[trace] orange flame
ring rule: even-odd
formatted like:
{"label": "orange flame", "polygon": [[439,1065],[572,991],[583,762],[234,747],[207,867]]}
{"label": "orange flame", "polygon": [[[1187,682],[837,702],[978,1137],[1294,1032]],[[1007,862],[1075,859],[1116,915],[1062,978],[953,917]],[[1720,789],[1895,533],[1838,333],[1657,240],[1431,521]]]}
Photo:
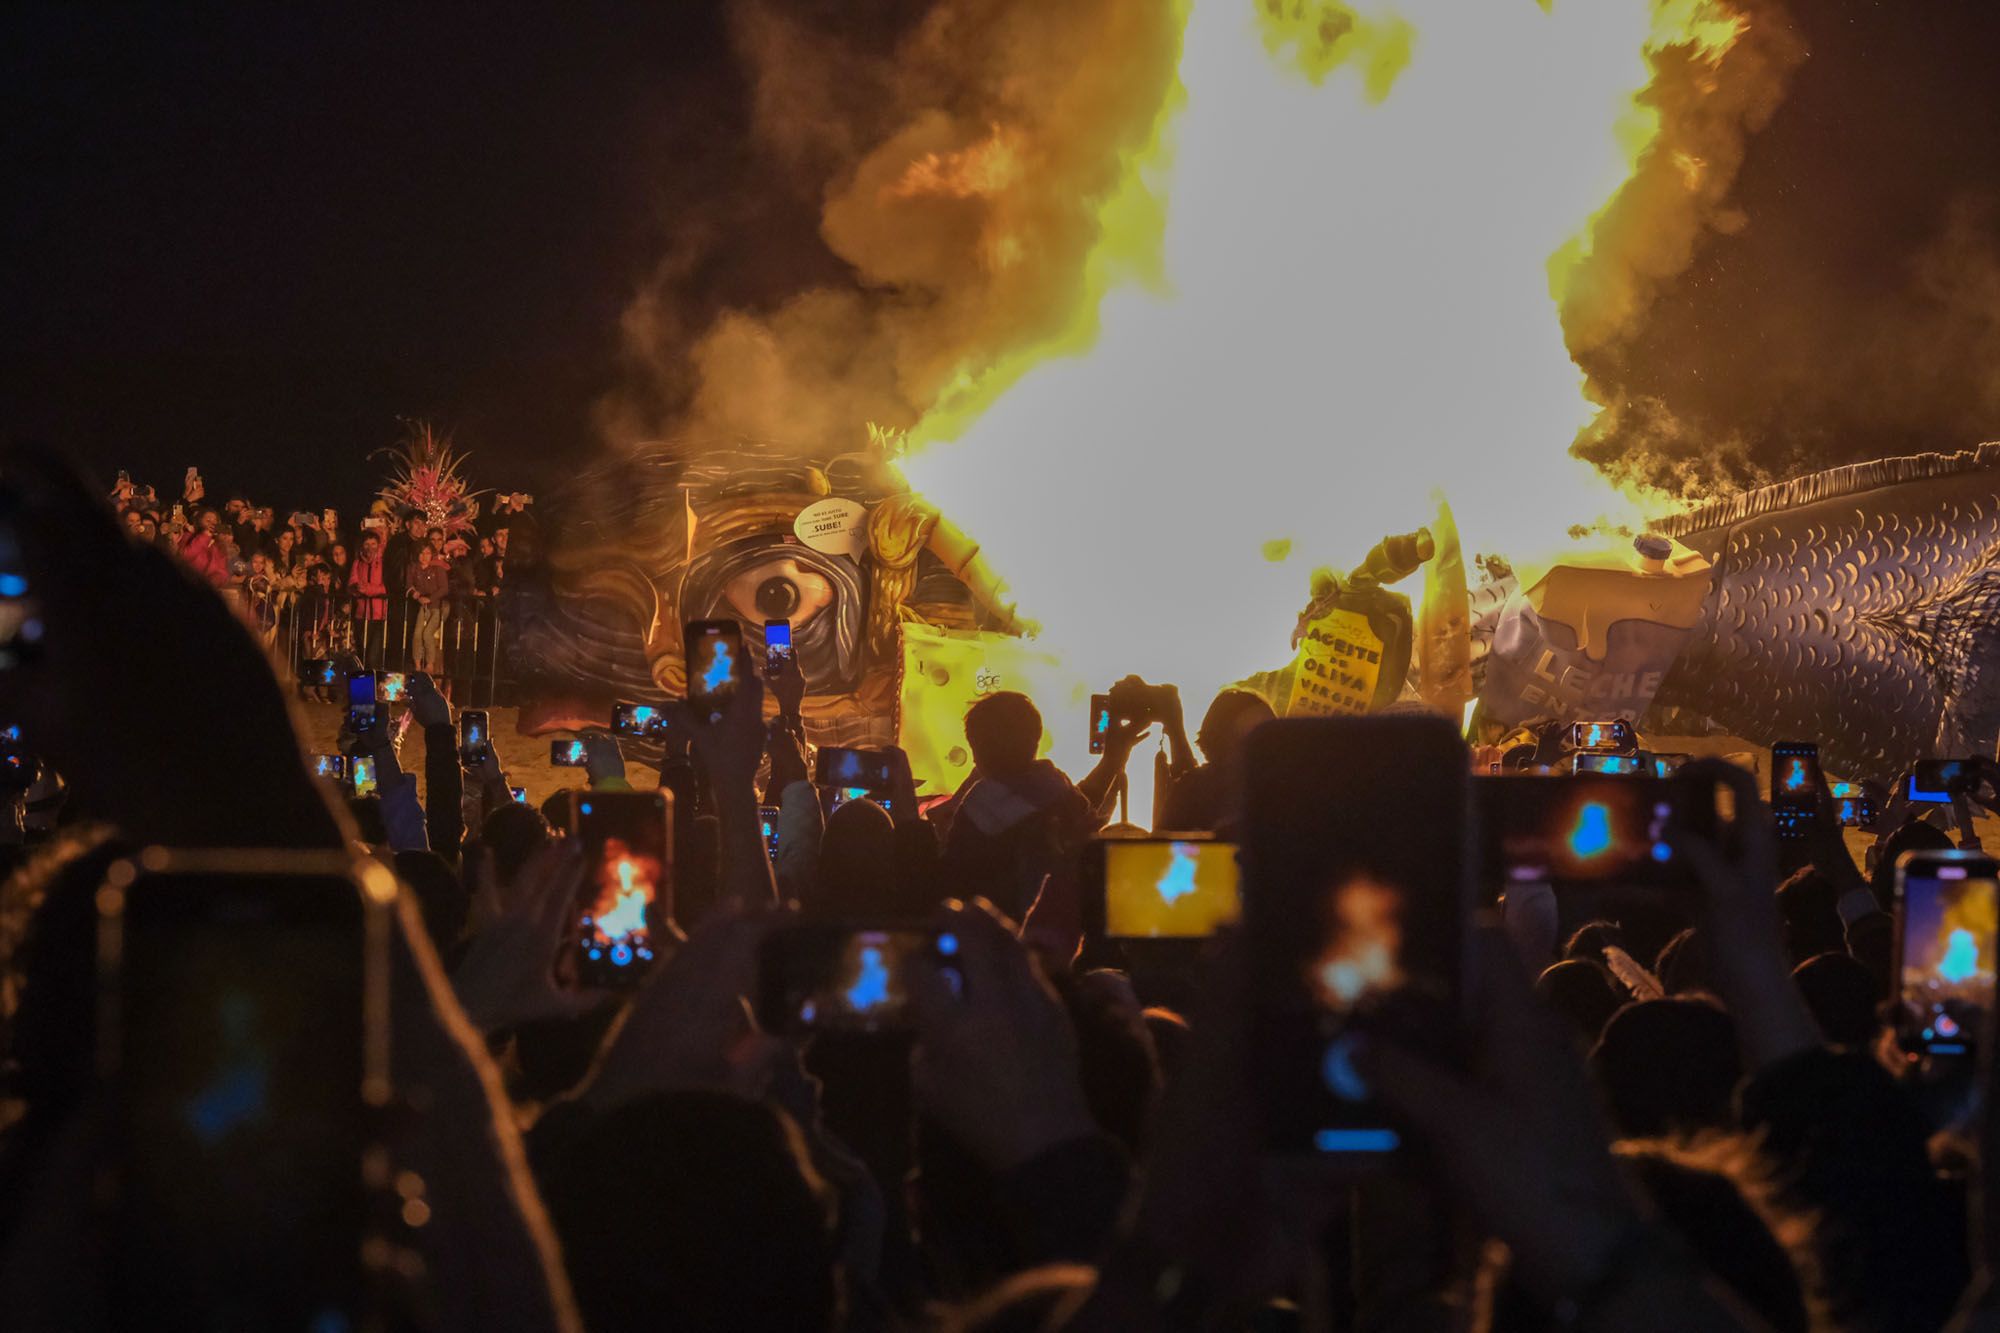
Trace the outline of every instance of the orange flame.
{"label": "orange flame", "polygon": [[[1288,659],[1287,637],[1314,565],[1351,566],[1379,536],[1431,521],[1436,487],[1450,492],[1468,550],[1538,555],[1573,526],[1632,524],[1666,507],[1664,497],[1619,489],[1567,450],[1596,414],[1570,347],[1624,326],[1687,257],[1733,179],[1749,97],[1712,116],[1716,149],[1663,143],[1659,80],[1673,76],[1673,98],[1700,105],[1748,25],[1724,0],[1547,0],[1540,5],[1433,0],[1269,0],[1248,12],[1239,0],[1196,0],[1184,36],[1178,84],[1149,151],[1128,158],[1125,185],[1106,201],[1084,301],[1056,337],[960,379],[909,433],[908,478],[980,543],[1051,651],[1097,688],[1134,669],[1177,681],[1196,709],[1213,689]],[[1084,727],[1056,723],[1058,762],[1083,764]],[[1158,276],[1135,282],[1134,238],[1157,240]],[[940,161],[919,178],[954,179],[971,164]]]}

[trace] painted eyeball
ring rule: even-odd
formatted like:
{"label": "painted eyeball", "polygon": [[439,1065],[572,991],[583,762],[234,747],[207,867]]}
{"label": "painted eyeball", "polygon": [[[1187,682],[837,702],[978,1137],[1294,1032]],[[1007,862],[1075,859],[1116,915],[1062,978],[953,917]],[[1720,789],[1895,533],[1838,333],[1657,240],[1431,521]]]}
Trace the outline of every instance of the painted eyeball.
{"label": "painted eyeball", "polygon": [[776,557],[759,563],[733,576],[724,589],[725,600],[741,621],[752,624],[772,620],[790,620],[796,633],[834,602],[835,591],[828,578],[788,557]]}

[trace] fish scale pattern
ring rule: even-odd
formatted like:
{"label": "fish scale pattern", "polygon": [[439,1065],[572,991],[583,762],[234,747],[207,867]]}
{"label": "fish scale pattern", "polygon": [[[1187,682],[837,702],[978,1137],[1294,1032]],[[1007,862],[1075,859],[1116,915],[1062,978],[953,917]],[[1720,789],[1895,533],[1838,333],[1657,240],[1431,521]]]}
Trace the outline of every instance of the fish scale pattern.
{"label": "fish scale pattern", "polygon": [[1682,538],[1715,559],[1714,583],[1688,648],[1660,692],[1660,704],[1698,710],[1733,732],[1764,742],[1787,738],[1820,738],[1828,767],[1845,774],[1888,775],[1931,753],[1954,753],[1982,741],[1988,754],[1997,723],[1992,658],[2000,632],[2000,466],[1974,466],[1742,515],[1714,529],[1687,528]]}

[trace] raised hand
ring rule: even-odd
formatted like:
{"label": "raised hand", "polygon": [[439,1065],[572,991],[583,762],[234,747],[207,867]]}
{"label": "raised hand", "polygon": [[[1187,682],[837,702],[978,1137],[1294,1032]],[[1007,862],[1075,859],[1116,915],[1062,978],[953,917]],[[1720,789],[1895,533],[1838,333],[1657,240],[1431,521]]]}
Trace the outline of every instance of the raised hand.
{"label": "raised hand", "polygon": [[1790,962],[1784,951],[1782,922],[1775,891],[1780,879],[1780,861],[1773,823],[1751,773],[1721,760],[1701,760],[1685,767],[1674,776],[1691,808],[1713,801],[1717,787],[1729,791],[1734,817],[1711,833],[1684,826],[1669,830],[1668,839],[1676,856],[1692,869],[1703,891],[1702,932],[1707,941],[1714,980],[1735,1019],[1749,1067],[1753,1070],[1820,1043],[1818,1028],[1790,976]]}
{"label": "raised hand", "polygon": [[940,927],[955,943],[964,983],[961,991],[947,984],[943,973],[921,969],[911,986],[919,1030],[913,1061],[913,1085],[921,1106],[992,1170],[999,1171],[1018,1166],[1062,1143],[1097,1132],[1079,1080],[1075,1037],[1066,1011],[1010,928],[987,903],[977,902],[969,907],[951,905],[939,916]]}
{"label": "raised hand", "polygon": [[723,838],[724,894],[747,906],[766,906],[776,901],[776,890],[758,819],[756,777],[767,743],[761,682],[754,677],[741,680],[732,698],[718,715],[680,701],[671,706],[670,728],[690,737],[695,758],[705,771],[714,795]]}
{"label": "raised hand", "polygon": [[603,732],[591,731],[582,735],[585,752],[585,769],[590,787],[621,786],[626,783],[626,771],[622,751],[615,737]]}
{"label": "raised hand", "polygon": [[639,991],[607,1047],[583,1099],[600,1111],[649,1094],[691,1088],[716,1089],[760,1099],[782,1055],[783,1040],[760,1033],[750,1015],[748,1001],[756,983],[758,951],[769,920],[766,916],[726,908],[710,916]]}
{"label": "raised hand", "polygon": [[467,1018],[485,1035],[501,1032],[537,1020],[577,1016],[599,1005],[606,997],[603,991],[564,987],[555,979],[555,962],[577,902],[584,878],[583,851],[570,839],[546,845],[525,864],[512,886],[511,901],[494,913],[499,887],[493,882],[490,856],[477,857],[475,899],[488,914],[487,923],[472,937],[450,978]]}
{"label": "raised hand", "polygon": [[806,690],[806,682],[795,652],[767,668],[766,675],[770,690],[783,716],[790,718],[798,718]]}
{"label": "raised hand", "polygon": [[450,702],[438,691],[431,676],[424,672],[412,673],[409,682],[409,694],[410,714],[419,726],[425,728],[440,725],[451,725],[453,720]]}
{"label": "raised hand", "polygon": [[1551,1301],[1585,1290],[1598,1280],[1622,1235],[1642,1219],[1641,1204],[1615,1163],[1592,1097],[1585,1068],[1553,1015],[1539,1006],[1511,946],[1499,931],[1483,927],[1475,933],[1474,1011],[1481,1016],[1476,1075],[1456,1074],[1389,1042],[1377,1042],[1371,1053],[1380,1096],[1417,1128],[1449,1181],[1483,1224],[1512,1248],[1518,1271],[1534,1291]]}

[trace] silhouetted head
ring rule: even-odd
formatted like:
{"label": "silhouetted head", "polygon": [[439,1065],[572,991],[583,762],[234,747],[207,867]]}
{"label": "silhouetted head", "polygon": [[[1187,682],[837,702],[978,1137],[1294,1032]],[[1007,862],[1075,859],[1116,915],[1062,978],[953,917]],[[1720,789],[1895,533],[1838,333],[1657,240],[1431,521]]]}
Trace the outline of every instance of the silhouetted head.
{"label": "silhouetted head", "polygon": [[1836,908],[1837,894],[1834,883],[1814,867],[1808,866],[1799,870],[1778,886],[1776,893],[1788,956],[1794,966],[1824,952],[1845,950],[1845,928]]}
{"label": "silhouetted head", "polygon": [[1589,1061],[1605,1095],[1615,1128],[1621,1137],[1653,1137],[1728,1127],[1731,1122],[1732,1096],[1742,1074],[1734,1021],[1714,1003],[1700,999],[1679,998],[1638,1002],[1622,1008],[1608,1021]]}
{"label": "silhouetted head", "polygon": [[538,809],[510,800],[487,814],[479,832],[479,841],[492,854],[494,875],[502,885],[511,885],[529,859],[550,841],[552,833],[548,823]]}
{"label": "silhouetted head", "polygon": [[1275,719],[1275,713],[1265,697],[1247,690],[1232,688],[1219,692],[1206,711],[1197,732],[1196,741],[1208,763],[1234,768],[1239,762],[1247,737],[1258,725]]}
{"label": "silhouetted head", "polygon": [[1877,1001],[1877,982],[1867,966],[1845,952],[1826,952],[1806,960],[1793,971],[1794,980],[1828,1043],[1858,1048],[1867,1048],[1877,1035],[1880,1026]]}
{"label": "silhouetted head", "polygon": [[1656,958],[1653,970],[1668,995],[1672,996],[1712,992],[1706,940],[1695,927],[1689,927],[1678,933],[1663,946]]}
{"label": "silhouetted head", "polygon": [[1563,956],[1570,959],[1579,958],[1601,962],[1604,949],[1608,947],[1627,948],[1623,927],[1616,922],[1598,919],[1586,923],[1575,930],[1564,945]]}
{"label": "silhouetted head", "polygon": [[1163,1081],[1144,1013],[1125,974],[1108,970],[1096,970],[1079,975],[1065,972],[1050,977],[1068,1010],[1076,1034],[1078,1068],[1087,1102],[1097,1123],[1135,1155],[1140,1151],[1142,1132]]}
{"label": "silhouetted head", "polygon": [[894,824],[889,814],[873,801],[861,797],[845,802],[829,816],[821,845],[812,908],[841,912],[864,913],[893,911],[898,902],[896,843]]}
{"label": "silhouetted head", "polygon": [[417,900],[424,925],[434,947],[441,954],[455,944],[465,928],[469,915],[470,899],[457,874],[439,854],[428,850],[409,850],[395,853],[396,874],[411,890]]}
{"label": "silhouetted head", "polygon": [[983,774],[1003,780],[1024,771],[1034,763],[1043,733],[1043,721],[1033,702],[1024,693],[1001,691],[983,696],[972,705],[965,716],[965,733],[975,764]]}
{"label": "silhouetted head", "polygon": [[1885,837],[1876,851],[1876,859],[1871,875],[1871,888],[1879,906],[1887,912],[1895,911],[1895,866],[1898,859],[1906,852],[1949,850],[1954,846],[1949,836],[1933,825],[1921,819],[1912,818]]}
{"label": "silhouetted head", "polygon": [[562,788],[544,800],[539,809],[549,827],[560,834],[570,830],[574,789]]}
{"label": "silhouetted head", "polygon": [[388,839],[380,795],[349,797],[348,804],[349,811],[355,822],[361,841],[371,847],[386,846]]}
{"label": "silhouetted head", "polygon": [[1631,998],[1605,965],[1589,959],[1571,958],[1559,962],[1546,969],[1536,981],[1534,991],[1546,1005],[1565,1019],[1588,1046],[1596,1043],[1609,1019]]}

